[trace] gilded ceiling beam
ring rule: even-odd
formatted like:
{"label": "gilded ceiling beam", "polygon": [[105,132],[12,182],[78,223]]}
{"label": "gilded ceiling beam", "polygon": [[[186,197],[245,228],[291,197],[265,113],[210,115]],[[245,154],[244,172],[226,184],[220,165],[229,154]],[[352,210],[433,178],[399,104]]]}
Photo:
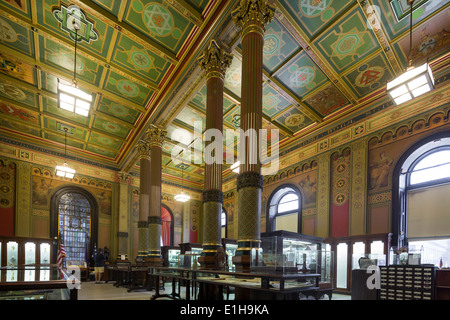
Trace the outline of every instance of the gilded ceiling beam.
{"label": "gilded ceiling beam", "polygon": [[199,12],[188,3],[186,1],[182,0],[165,0],[168,4],[176,10],[186,18],[199,27],[203,24],[204,20],[201,13]]}

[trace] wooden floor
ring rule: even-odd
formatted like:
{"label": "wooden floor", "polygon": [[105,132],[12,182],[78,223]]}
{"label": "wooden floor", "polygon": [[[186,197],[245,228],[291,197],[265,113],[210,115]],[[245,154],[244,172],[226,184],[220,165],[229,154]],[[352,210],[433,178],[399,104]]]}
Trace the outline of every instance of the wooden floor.
{"label": "wooden floor", "polygon": [[[155,293],[155,291],[150,291],[140,290],[128,292],[126,287],[115,287],[113,282],[103,283],[97,284],[94,282],[82,282],[81,287],[78,293],[78,299],[81,300],[149,300]],[[349,300],[351,299],[350,295],[345,295],[333,293],[332,300]],[[171,293],[171,285],[167,284],[166,287],[166,292],[162,291],[160,293]],[[328,296],[325,296],[322,300],[328,300]],[[182,289],[181,295],[184,296],[184,293]]]}

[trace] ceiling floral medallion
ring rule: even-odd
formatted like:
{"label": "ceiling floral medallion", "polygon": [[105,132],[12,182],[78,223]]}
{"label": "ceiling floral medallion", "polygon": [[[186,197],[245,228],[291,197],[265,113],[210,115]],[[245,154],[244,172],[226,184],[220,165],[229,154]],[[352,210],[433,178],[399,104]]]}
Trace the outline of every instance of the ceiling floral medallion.
{"label": "ceiling floral medallion", "polygon": [[0,18],[0,40],[8,42],[15,42],[17,39],[17,34],[11,26],[4,20]]}
{"label": "ceiling floral medallion", "polygon": [[124,79],[117,81],[116,86],[119,91],[124,95],[128,96],[129,97],[136,97],[139,95],[140,91],[138,87],[132,82],[128,80],[122,80]]}
{"label": "ceiling floral medallion", "polygon": [[150,31],[159,36],[170,36],[174,27],[174,20],[172,16],[168,10],[162,6],[158,4],[154,3],[149,3],[144,10],[143,18],[146,25]]}
{"label": "ceiling floral medallion", "polygon": [[[96,30],[95,32],[93,23],[87,20],[86,16],[77,5],[71,5],[67,7],[61,3],[61,9],[53,9],[53,15],[56,20],[60,22],[60,27],[63,31],[67,32],[72,39],[79,42],[83,41],[89,44],[94,41],[98,40],[99,36]],[[77,34],[77,40],[76,37],[76,33],[73,24],[75,21],[80,27]]]}
{"label": "ceiling floral medallion", "polygon": [[109,132],[114,133],[116,133],[120,131],[120,127],[117,125],[111,122],[105,122],[101,125],[103,125],[103,128]]}
{"label": "ceiling floral medallion", "polygon": [[285,119],[285,124],[290,127],[293,127],[301,125],[304,121],[305,119],[303,115],[299,114],[292,114]]}
{"label": "ceiling floral medallion", "polygon": [[377,66],[369,67],[365,66],[361,66],[363,67],[360,67],[360,73],[357,77],[354,84],[360,87],[377,87],[379,84],[379,80],[383,78],[385,71],[383,67]]}
{"label": "ceiling floral medallion", "polygon": [[309,67],[300,67],[300,68],[294,71],[291,76],[290,81],[291,79],[291,84],[296,87],[302,87],[306,86],[312,82],[315,77],[315,71],[313,68]]}
{"label": "ceiling floral medallion", "polygon": [[278,51],[278,50],[280,47],[280,39],[277,35],[271,34],[269,34],[265,36],[264,42],[263,53],[267,55],[271,55]]}
{"label": "ceiling floral medallion", "polygon": [[5,83],[0,83],[0,92],[7,96],[9,98],[16,100],[25,100],[26,98],[26,94],[20,89],[12,85]]}
{"label": "ceiling floral medallion", "polygon": [[332,0],[300,0],[300,7],[302,11],[306,16],[313,17],[321,14],[328,8],[331,3]]}

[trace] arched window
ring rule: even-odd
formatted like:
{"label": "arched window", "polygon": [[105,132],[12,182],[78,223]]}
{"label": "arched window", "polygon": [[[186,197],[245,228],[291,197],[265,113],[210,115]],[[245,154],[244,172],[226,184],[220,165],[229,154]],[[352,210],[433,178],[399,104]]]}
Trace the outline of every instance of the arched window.
{"label": "arched window", "polygon": [[294,185],[284,185],[276,189],[269,198],[268,204],[267,221],[267,232],[282,230],[301,233],[301,198],[299,190]]}
{"label": "arched window", "polygon": [[223,238],[227,238],[227,214],[224,208],[222,208],[221,221],[221,237]]}
{"label": "arched window", "polygon": [[445,261],[445,257],[450,255],[450,216],[449,212],[450,202],[450,148],[450,137],[444,137],[428,139],[416,145],[406,152],[396,167],[396,172],[398,179],[396,198],[393,199],[393,204],[396,211],[393,222],[394,232],[396,231],[398,236],[398,245],[406,245],[415,250],[422,250],[422,263],[431,263],[438,266],[442,257],[445,263],[450,264],[450,261]]}
{"label": "arched window", "polygon": [[54,193],[51,199],[51,228],[50,232],[52,239],[57,237],[63,241],[66,255],[64,263],[68,263],[81,265],[89,263],[95,245],[97,245],[98,205],[94,197],[84,189],[75,187],[63,187]]}

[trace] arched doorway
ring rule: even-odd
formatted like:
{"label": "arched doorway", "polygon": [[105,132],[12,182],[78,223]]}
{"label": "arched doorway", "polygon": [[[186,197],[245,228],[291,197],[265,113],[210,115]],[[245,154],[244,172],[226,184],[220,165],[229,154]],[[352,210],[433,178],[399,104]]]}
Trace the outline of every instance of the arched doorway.
{"label": "arched doorway", "polygon": [[161,246],[171,246],[173,245],[174,231],[174,220],[173,215],[171,211],[167,206],[163,204],[161,207],[161,217],[162,221],[161,230]]}
{"label": "arched doorway", "polygon": [[[84,189],[76,187],[63,187],[55,192],[51,198],[50,227],[50,236],[54,239],[63,240],[66,254],[65,262],[70,261],[81,265],[85,263],[89,265],[91,255],[98,240],[98,205],[94,196]],[[55,253],[57,249],[57,243],[55,240]]]}

